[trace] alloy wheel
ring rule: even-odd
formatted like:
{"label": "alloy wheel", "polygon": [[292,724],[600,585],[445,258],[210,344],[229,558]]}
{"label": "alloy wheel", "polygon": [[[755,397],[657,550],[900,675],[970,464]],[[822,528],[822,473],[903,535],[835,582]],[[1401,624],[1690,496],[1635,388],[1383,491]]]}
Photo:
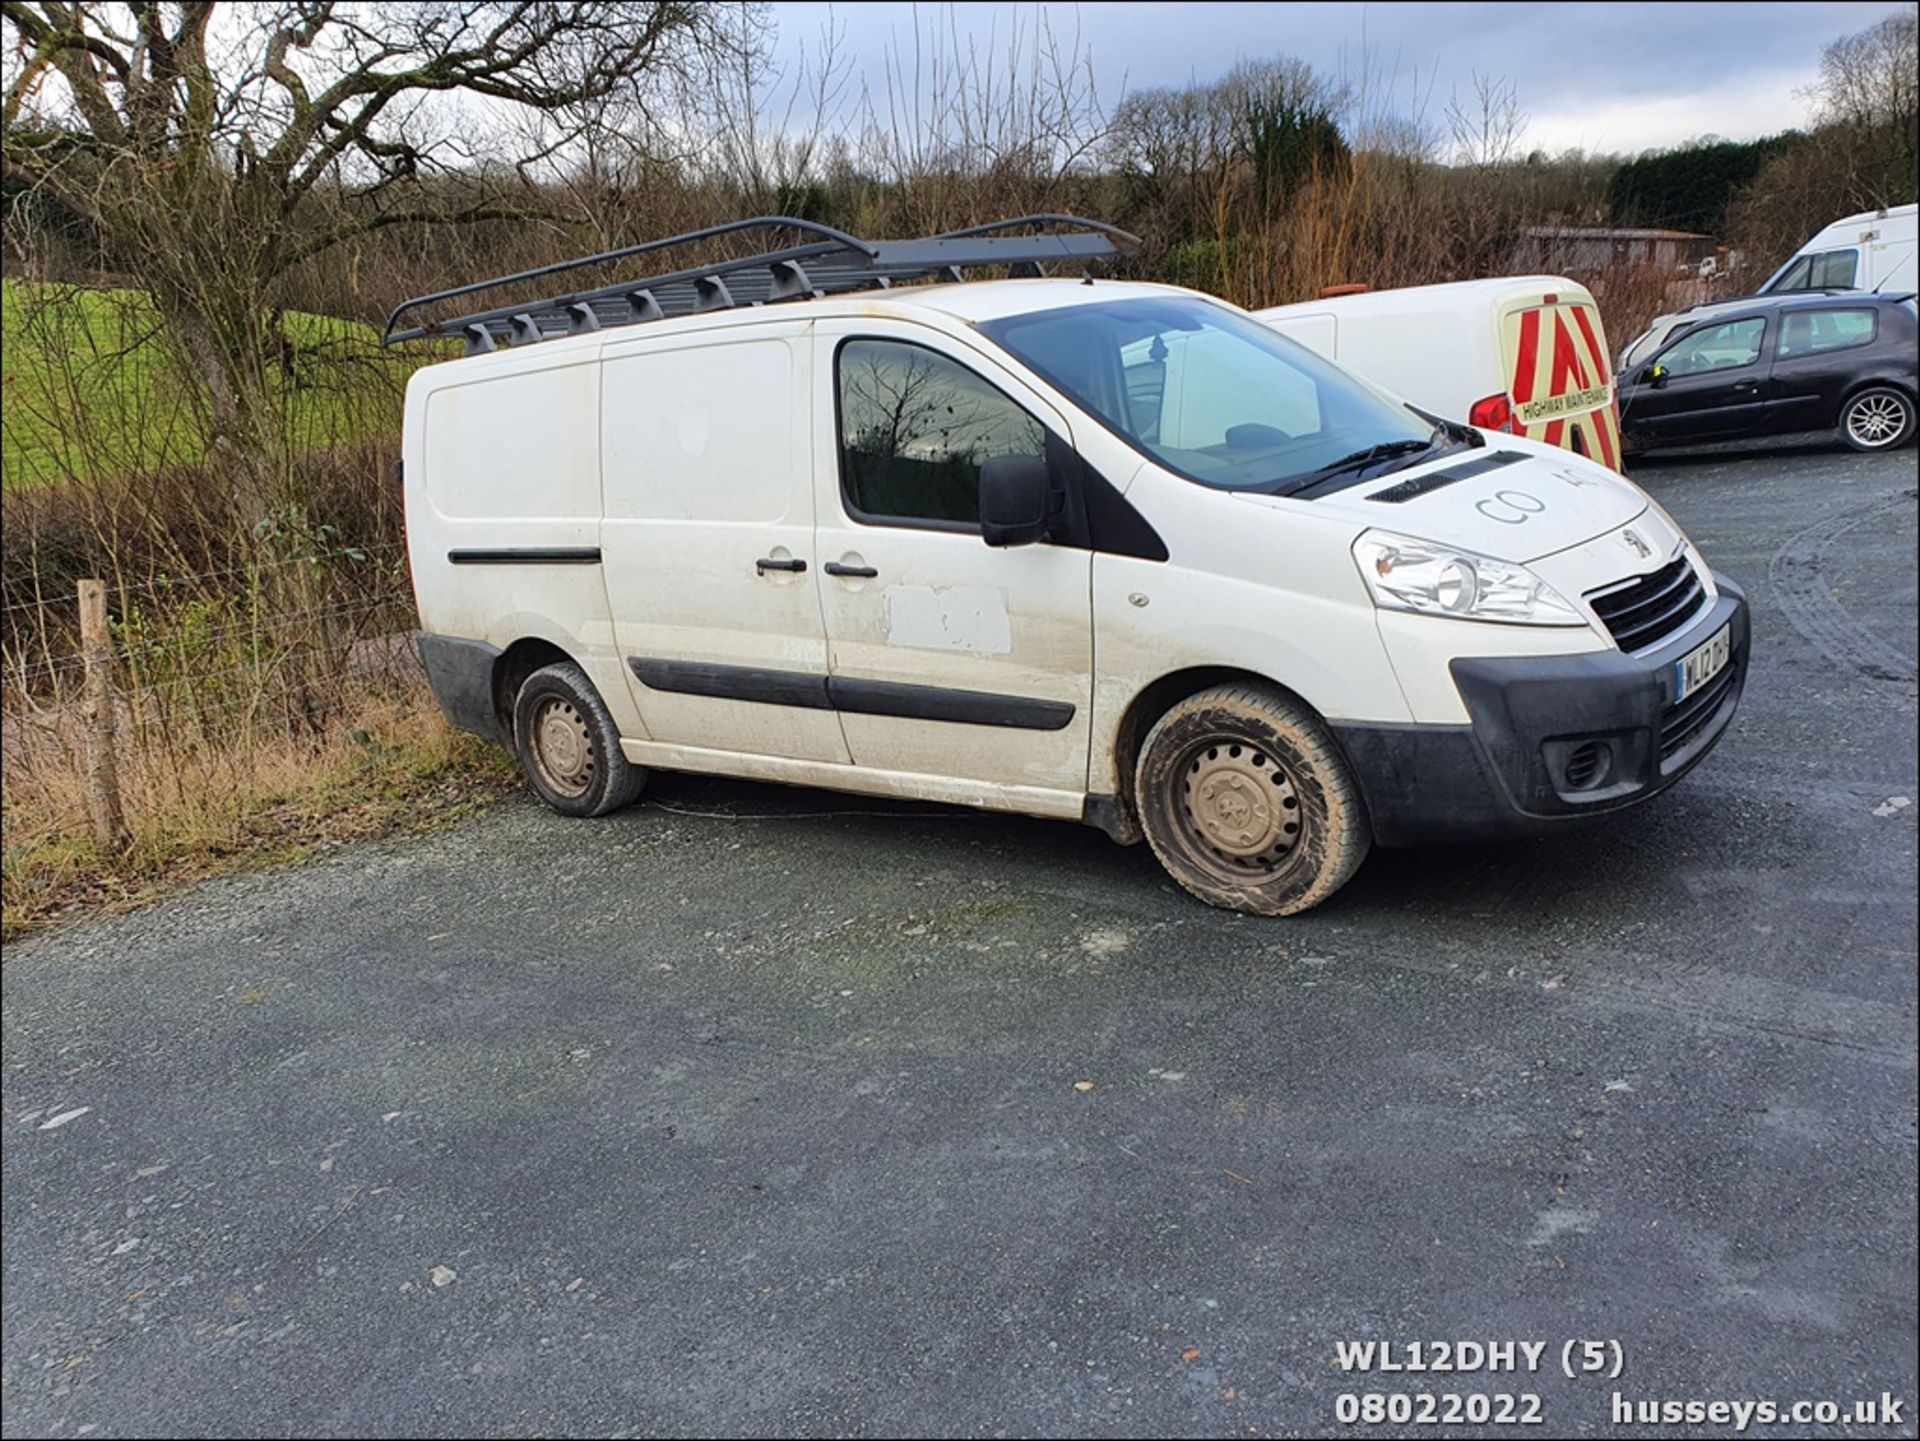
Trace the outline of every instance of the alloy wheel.
{"label": "alloy wheel", "polygon": [[1846,426],[1850,439],[1864,448],[1879,448],[1893,443],[1905,429],[1907,421],[1906,409],[1898,397],[1883,391],[1875,391],[1859,397],[1847,409]]}

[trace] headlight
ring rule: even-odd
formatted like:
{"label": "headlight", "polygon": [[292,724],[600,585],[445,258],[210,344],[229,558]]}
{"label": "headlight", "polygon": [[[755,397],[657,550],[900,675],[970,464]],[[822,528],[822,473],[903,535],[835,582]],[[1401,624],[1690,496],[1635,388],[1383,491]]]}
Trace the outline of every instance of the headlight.
{"label": "headlight", "polygon": [[1371,530],[1356,540],[1352,553],[1378,607],[1483,621],[1556,626],[1586,626],[1586,618],[1526,567],[1429,542]]}

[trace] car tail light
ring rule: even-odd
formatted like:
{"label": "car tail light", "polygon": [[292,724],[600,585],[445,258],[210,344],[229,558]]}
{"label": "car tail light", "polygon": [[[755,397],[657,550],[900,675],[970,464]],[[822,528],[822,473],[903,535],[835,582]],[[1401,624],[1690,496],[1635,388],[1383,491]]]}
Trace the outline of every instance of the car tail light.
{"label": "car tail light", "polygon": [[1471,407],[1468,418],[1470,424],[1478,428],[1503,431],[1515,434],[1519,433],[1508,397],[1504,392],[1484,398]]}

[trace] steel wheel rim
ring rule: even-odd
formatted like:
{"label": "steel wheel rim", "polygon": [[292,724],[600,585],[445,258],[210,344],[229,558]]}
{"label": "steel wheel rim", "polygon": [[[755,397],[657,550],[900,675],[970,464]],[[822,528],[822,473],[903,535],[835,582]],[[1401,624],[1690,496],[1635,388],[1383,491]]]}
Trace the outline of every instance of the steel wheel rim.
{"label": "steel wheel rim", "polygon": [[583,797],[590,788],[595,775],[596,761],[591,734],[584,717],[573,703],[561,697],[548,697],[540,702],[529,726],[532,758],[543,782],[558,794],[571,798]]}
{"label": "steel wheel rim", "polygon": [[1264,883],[1286,872],[1302,855],[1309,823],[1294,778],[1269,749],[1240,737],[1218,736],[1190,745],[1173,780],[1173,806],[1182,838],[1195,859],[1210,871],[1237,884]]}
{"label": "steel wheel rim", "polygon": [[1883,393],[1873,393],[1856,400],[1849,408],[1847,424],[1850,436],[1861,445],[1879,446],[1890,443],[1904,427],[1905,420],[1904,407],[1896,397]]}

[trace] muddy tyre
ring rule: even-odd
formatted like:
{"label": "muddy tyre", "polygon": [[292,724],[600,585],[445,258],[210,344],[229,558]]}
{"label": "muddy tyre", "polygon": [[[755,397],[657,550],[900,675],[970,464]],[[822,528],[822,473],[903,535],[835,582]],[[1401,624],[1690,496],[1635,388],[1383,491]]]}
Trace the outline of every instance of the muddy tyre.
{"label": "muddy tyre", "polygon": [[627,761],[619,745],[617,728],[595,688],[580,669],[570,662],[552,664],[532,673],[521,686],[514,703],[513,730],[516,755],[535,793],[552,809],[572,817],[597,817],[628,805],[638,797],[645,782],[646,770]]}
{"label": "muddy tyre", "polygon": [[1134,798],[1147,839],[1165,869],[1182,887],[1208,904],[1249,914],[1276,916],[1302,913],[1334,893],[1356,872],[1371,846],[1371,834],[1357,786],[1331,735],[1312,712],[1279,692],[1256,684],[1231,684],[1205,690],[1175,705],[1149,731],[1136,764]]}

